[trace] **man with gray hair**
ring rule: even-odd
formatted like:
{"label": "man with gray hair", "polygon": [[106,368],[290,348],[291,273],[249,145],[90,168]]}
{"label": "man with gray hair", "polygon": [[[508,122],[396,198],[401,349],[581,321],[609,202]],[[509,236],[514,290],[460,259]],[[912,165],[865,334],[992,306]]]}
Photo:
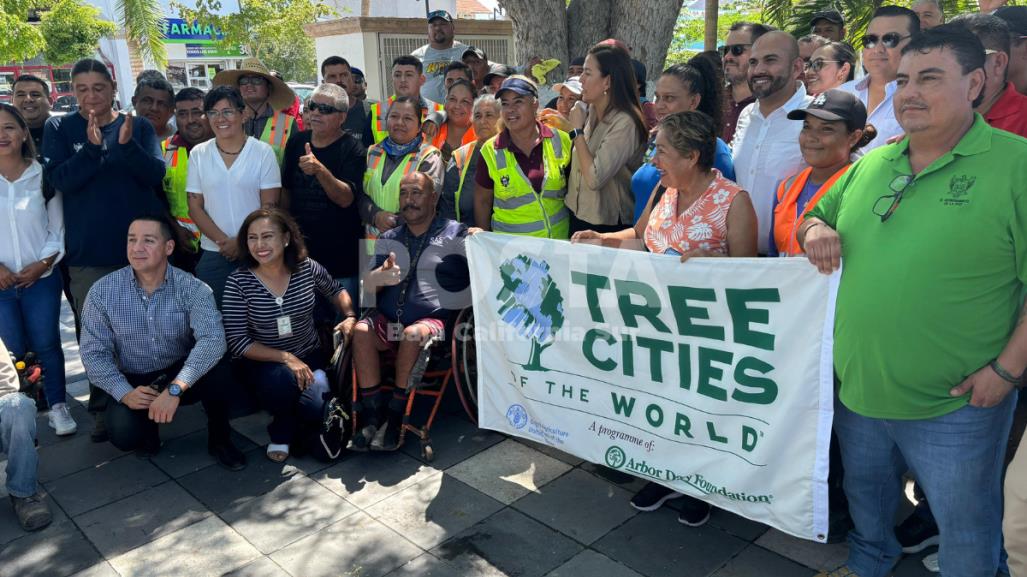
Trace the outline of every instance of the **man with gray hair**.
{"label": "man with gray hair", "polygon": [[287,143],[282,166],[283,198],[287,199],[289,209],[303,231],[309,255],[321,264],[353,295],[358,295],[359,262],[358,253],[362,230],[355,200],[362,190],[362,180],[366,165],[366,150],[357,138],[343,129],[349,106],[348,94],[337,84],[326,83],[316,87],[305,104],[305,131],[294,134]]}
{"label": "man with gray hair", "polygon": [[921,30],[926,30],[940,25],[945,23],[944,12],[939,0],[918,0],[913,4],[911,8],[919,17]]}

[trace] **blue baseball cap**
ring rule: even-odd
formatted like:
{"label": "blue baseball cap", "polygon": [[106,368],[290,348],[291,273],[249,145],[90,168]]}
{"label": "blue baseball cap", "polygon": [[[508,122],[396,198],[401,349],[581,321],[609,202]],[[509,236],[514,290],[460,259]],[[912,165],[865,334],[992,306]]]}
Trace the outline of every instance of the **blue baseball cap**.
{"label": "blue baseball cap", "polygon": [[500,88],[495,95],[498,98],[504,91],[511,91],[521,95],[538,97],[538,90],[536,85],[526,77],[521,75],[513,75],[504,80]]}
{"label": "blue baseball cap", "polygon": [[437,10],[430,12],[427,16],[428,23],[437,18],[440,18],[448,22],[453,22],[453,19],[449,12],[445,10]]}

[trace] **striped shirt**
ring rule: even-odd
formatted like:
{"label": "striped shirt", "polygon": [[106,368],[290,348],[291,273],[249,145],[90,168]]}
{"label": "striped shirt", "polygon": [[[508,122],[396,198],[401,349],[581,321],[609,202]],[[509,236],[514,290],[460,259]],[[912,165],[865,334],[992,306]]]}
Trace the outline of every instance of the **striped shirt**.
{"label": "striped shirt", "polygon": [[[342,290],[326,270],[313,259],[307,258],[299,264],[290,279],[280,305],[274,296],[250,269],[241,268],[229,275],[226,283],[222,307],[226,337],[229,349],[234,357],[242,357],[248,348],[255,343],[303,357],[318,347],[319,343],[313,320],[313,312],[315,304],[315,291],[321,293],[326,299],[333,300]],[[292,335],[279,336],[278,318],[288,316]]]}
{"label": "striped shirt", "polygon": [[142,374],[159,371],[185,358],[184,366],[175,378],[191,386],[216,365],[225,352],[225,338],[220,315],[215,306],[212,290],[197,278],[168,264],[163,284],[148,296],[139,284],[131,267],[124,267],[100,279],[89,289],[82,314],[81,357],[90,381],[120,402],[123,396],[133,390],[123,374]]}

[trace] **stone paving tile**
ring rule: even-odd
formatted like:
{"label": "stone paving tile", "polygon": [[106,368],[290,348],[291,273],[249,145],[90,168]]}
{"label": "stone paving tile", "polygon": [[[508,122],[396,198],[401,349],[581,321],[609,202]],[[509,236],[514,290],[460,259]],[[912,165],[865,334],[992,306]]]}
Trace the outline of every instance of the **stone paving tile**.
{"label": "stone paving tile", "polygon": [[570,454],[545,444],[526,439],[514,437],[516,441],[541,452],[551,457],[555,458],[575,467],[585,463],[584,459]]}
{"label": "stone paving tile", "polygon": [[32,535],[36,535],[59,532],[62,526],[70,523],[68,516],[50,496],[46,497],[53,519],[51,525],[36,533],[27,533],[21,528],[9,499],[5,496],[0,504],[0,545]]}
{"label": "stone paving tile", "polygon": [[[207,452],[207,430],[203,429],[172,440],[166,441],[160,452],[151,462],[171,477],[178,478],[216,464],[216,459]],[[257,447],[247,438],[239,434],[233,434],[232,439],[235,446],[245,453]]]}
{"label": "stone paving tile", "polygon": [[280,485],[267,494],[257,497],[221,513],[220,517],[264,554],[268,554],[321,529],[358,510],[353,505],[306,477],[296,477]]}
{"label": "stone paving tile", "polygon": [[0,549],[0,577],[64,577],[93,566],[102,561],[101,556],[87,539],[72,523],[65,521],[42,531],[26,535],[22,538],[9,542]]}
{"label": "stone paving tile", "polygon": [[[83,405],[88,401],[89,393],[89,383],[84,374],[76,375],[76,379],[73,383],[68,375],[69,379],[66,384],[66,391],[69,397],[73,398],[79,403]],[[79,427],[82,428],[83,422],[79,420]],[[91,429],[91,424],[86,423],[87,428]],[[66,374],[68,365],[66,360]],[[67,356],[67,347],[65,350]]]}
{"label": "stone paving tile", "polygon": [[[435,459],[429,464],[438,469],[446,469],[504,440],[505,436],[495,432],[479,428],[468,420],[464,414],[445,415],[439,414],[430,432]],[[414,436],[408,436],[401,450],[406,454],[423,462],[419,440]]]}
{"label": "stone paving tile", "polygon": [[540,577],[566,562],[583,549],[581,545],[517,511],[507,508],[429,551],[434,555],[449,562],[467,575],[492,574],[488,571],[496,570],[497,574],[521,577]]}
{"label": "stone paving tile", "polygon": [[420,549],[364,512],[357,512],[326,528],[272,554],[271,559],[295,577],[380,577],[401,566],[422,553]]}
{"label": "stone paving tile", "polygon": [[[750,542],[754,541],[770,529],[767,525],[750,520],[733,513],[714,507],[711,511],[710,524],[730,534]],[[668,507],[679,512],[681,505],[681,500],[668,501]]]}
{"label": "stone paving tile", "polygon": [[225,573],[223,577],[290,577],[288,573],[267,557],[261,557],[255,561],[228,573]]}
{"label": "stone paving tile", "polygon": [[771,529],[755,541],[756,544],[777,554],[792,560],[802,565],[821,571],[835,569],[847,561],[848,549],[844,543],[829,545],[817,543],[788,535],[776,529]]}
{"label": "stone paving tile", "polygon": [[275,463],[266,458],[263,449],[258,448],[245,454],[249,463],[246,469],[236,472],[229,471],[219,466],[211,466],[178,479],[179,484],[206,506],[217,513],[267,493],[291,478],[304,475],[303,471],[293,464],[291,459],[285,463]]}
{"label": "stone paving tile", "polygon": [[566,563],[549,573],[546,577],[580,577],[584,576],[607,577],[642,577],[640,574],[623,565],[618,563],[603,555],[591,550],[584,550]]}
{"label": "stone paving tile", "polygon": [[[204,520],[153,541],[129,552],[109,560],[111,564],[122,576],[143,577],[203,577],[219,575],[243,566],[259,558],[261,554],[217,517],[209,517]],[[196,554],[198,550],[204,554]]]}
{"label": "stone paving tile", "polygon": [[270,441],[267,431],[267,426],[271,421],[271,415],[263,411],[258,411],[251,414],[233,419],[231,425],[235,431],[248,438],[255,444],[259,446],[266,446]]}
{"label": "stone paving tile", "polygon": [[492,571],[483,571],[476,568],[473,572],[458,568],[446,561],[438,558],[428,553],[424,553],[400,567],[389,573],[386,577],[493,577],[503,575],[493,568]]}
{"label": "stone paving tile", "polygon": [[38,452],[39,458],[38,477],[40,482],[45,483],[101,464],[126,455],[110,443],[92,443],[89,437],[89,432],[92,428],[92,422],[87,422],[84,428],[80,422],[80,432],[71,439],[40,448]]}
{"label": "stone paving tile", "polygon": [[119,575],[108,562],[105,561],[75,574],[70,577],[120,577]]}
{"label": "stone paving tile", "polygon": [[424,549],[430,549],[500,510],[502,504],[444,473],[438,473],[366,509],[367,513]]}
{"label": "stone paving tile", "polygon": [[438,473],[438,469],[428,466],[400,452],[392,453],[373,453],[353,454],[336,465],[310,476],[326,488],[360,508],[366,508],[397,493],[407,487]]}
{"label": "stone paving tile", "polygon": [[49,426],[48,421],[49,411],[38,413],[36,421],[37,425],[37,435],[38,447],[45,447],[56,443],[69,442],[78,437],[88,434],[87,430],[91,430],[92,426],[92,419],[85,407],[78,403],[69,403],[69,409],[78,426],[78,430],[75,434],[66,436],[57,436],[54,429]]}
{"label": "stone paving tile", "polygon": [[812,577],[816,571],[802,566],[758,546],[751,545],[714,573],[711,577]]}
{"label": "stone paving tile", "polygon": [[508,439],[448,469],[447,472],[460,480],[505,504],[509,504],[538,489],[570,469],[570,465],[541,453],[511,439]]}
{"label": "stone paving tile", "polygon": [[76,523],[105,558],[111,558],[209,517],[212,513],[177,484],[169,481],[132,496],[88,512],[75,518]]}
{"label": "stone paving tile", "polygon": [[644,479],[616,470],[589,462],[583,462],[580,466],[581,469],[595,475],[623,488],[628,491],[633,495],[643,488],[648,483]]}
{"label": "stone paving tile", "polygon": [[197,431],[206,431],[207,427],[207,417],[200,403],[193,403],[195,404],[180,407],[176,412],[175,416],[171,423],[165,424],[159,426],[159,433],[162,441],[166,443],[171,440],[176,439]]}
{"label": "stone paving tile", "polygon": [[629,505],[630,493],[580,469],[573,470],[544,486],[539,492],[530,494],[515,502],[512,506],[584,544],[590,544],[638,513]]}
{"label": "stone paving tile", "polygon": [[746,542],[709,525],[697,528],[688,527],[677,522],[677,513],[668,507],[655,512],[638,515],[605,536],[593,545],[594,549],[648,577],[671,575],[678,577],[704,577],[722,565],[746,547]]}
{"label": "stone paving tile", "polygon": [[147,460],[129,455],[45,484],[51,495],[72,518],[86,512],[140,492],[168,480],[167,476]]}

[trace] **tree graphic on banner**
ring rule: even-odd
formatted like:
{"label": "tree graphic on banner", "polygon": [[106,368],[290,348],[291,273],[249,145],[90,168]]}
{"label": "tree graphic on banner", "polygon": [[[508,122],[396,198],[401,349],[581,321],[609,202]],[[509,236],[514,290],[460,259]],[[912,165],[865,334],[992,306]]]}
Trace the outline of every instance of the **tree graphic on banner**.
{"label": "tree graphic on banner", "polygon": [[502,263],[499,268],[503,286],[495,297],[501,305],[498,312],[502,321],[516,329],[518,335],[531,340],[532,346],[528,362],[522,367],[526,370],[539,371],[549,370],[541,364],[541,353],[555,341],[555,335],[561,328],[565,320],[562,297],[558,287],[549,273],[550,267],[545,261],[535,260],[523,254]]}

